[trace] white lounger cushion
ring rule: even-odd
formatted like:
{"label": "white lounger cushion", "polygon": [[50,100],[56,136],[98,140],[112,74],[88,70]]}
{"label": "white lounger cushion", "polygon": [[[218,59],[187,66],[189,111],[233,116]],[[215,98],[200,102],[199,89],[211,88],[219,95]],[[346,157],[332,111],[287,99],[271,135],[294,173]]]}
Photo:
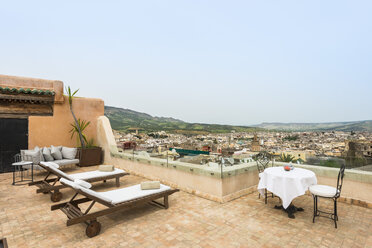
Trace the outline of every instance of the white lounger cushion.
{"label": "white lounger cushion", "polygon": [[148,190],[141,190],[140,184],[120,189],[103,192],[97,192],[90,189],[85,188],[74,182],[63,178],[59,181],[77,190],[80,190],[89,195],[93,196],[102,200],[108,203],[115,204],[113,205],[124,202],[155,194],[166,191],[170,189],[170,187],[162,184],[160,185],[160,189]]}
{"label": "white lounger cushion", "polygon": [[69,175],[58,169],[59,167],[59,165],[54,163],[55,162],[41,162],[41,164],[47,167],[57,175],[59,174],[65,178],[70,180],[72,181],[75,179],[69,176]]}
{"label": "white lounger cushion", "polygon": [[106,177],[112,175],[120,174],[121,173],[125,173],[125,171],[120,169],[115,168],[114,171],[107,172],[103,172],[98,170],[85,172],[72,174],[68,175],[72,178],[75,179],[87,180],[102,177]]}
{"label": "white lounger cushion", "polygon": [[116,204],[127,201],[132,200],[143,197],[162,192],[166,191],[170,189],[170,187],[162,184],[160,185],[160,189],[142,190],[141,189],[141,185],[139,184],[133,186],[105,192],[97,192],[97,194],[110,199],[112,204]]}
{"label": "white lounger cushion", "polygon": [[83,187],[72,181],[68,180],[64,178],[62,178],[59,180],[62,184],[63,183],[77,190],[82,189],[80,188],[84,188]]}
{"label": "white lounger cushion", "polygon": [[108,202],[106,203],[111,203],[111,199],[107,198],[103,196],[99,193],[84,187],[80,185],[75,182],[62,178],[61,177],[60,182],[70,186],[71,187],[77,190],[80,190],[84,192],[89,195],[93,196],[102,200],[103,201]]}
{"label": "white lounger cushion", "polygon": [[125,173],[125,171],[120,169],[115,168],[115,170],[110,172],[106,172],[98,171],[99,170],[85,172],[72,174],[67,174],[62,171],[59,169],[59,165],[53,162],[41,162],[42,164],[43,165],[49,168],[53,171],[53,172],[58,173],[71,181],[74,181],[75,179],[86,180],[102,177],[106,177],[112,175],[120,174],[121,173]]}
{"label": "white lounger cushion", "polygon": [[325,197],[334,197],[336,194],[336,188],[334,187],[329,186],[325,185],[313,185],[309,187],[309,191],[314,195]]}
{"label": "white lounger cushion", "polygon": [[74,164],[78,164],[79,163],[79,159],[62,159],[60,160],[55,160],[52,162],[59,164],[61,166]]}
{"label": "white lounger cushion", "polygon": [[55,168],[59,168],[59,165],[53,162],[49,161],[50,162],[41,162],[39,163],[47,167],[53,166]]}

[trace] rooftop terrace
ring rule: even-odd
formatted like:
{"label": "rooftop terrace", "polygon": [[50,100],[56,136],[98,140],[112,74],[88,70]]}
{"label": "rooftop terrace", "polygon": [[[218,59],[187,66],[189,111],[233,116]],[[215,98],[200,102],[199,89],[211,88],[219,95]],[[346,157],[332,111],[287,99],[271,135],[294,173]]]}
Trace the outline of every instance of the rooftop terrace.
{"label": "rooftop terrace", "polygon": [[[66,227],[66,216],[60,211],[50,211],[51,202],[48,195],[36,194],[36,188],[27,186],[12,186],[12,173],[0,174],[0,237],[6,237],[9,247],[148,247],[303,247],[372,247],[372,209],[357,206],[339,202],[339,226],[336,230],[331,219],[317,218],[316,223],[312,224],[312,197],[307,195],[296,198],[293,204],[303,207],[306,211],[296,214],[296,219],[289,219],[283,211],[273,209],[278,199],[270,199],[267,205],[253,193],[223,204],[201,198],[197,196],[181,191],[170,196],[170,206],[168,210],[159,209],[150,205],[115,213],[98,219],[102,226],[101,234],[93,238],[87,238],[85,234],[85,225],[81,224]],[[121,178],[121,188],[136,184],[147,179],[131,175]],[[113,181],[109,181],[105,184],[95,184],[95,190],[104,191],[116,188]],[[65,188],[63,201],[68,199],[73,195],[73,191]],[[332,207],[331,202],[322,199],[320,207]],[[36,177],[42,177],[42,173],[38,172]],[[88,170],[79,168],[79,171]]]}

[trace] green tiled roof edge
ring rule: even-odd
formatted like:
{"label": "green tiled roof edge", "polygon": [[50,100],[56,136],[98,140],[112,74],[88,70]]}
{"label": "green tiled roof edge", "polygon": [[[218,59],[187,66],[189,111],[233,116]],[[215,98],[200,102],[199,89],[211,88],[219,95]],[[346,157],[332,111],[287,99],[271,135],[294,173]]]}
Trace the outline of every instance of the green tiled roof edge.
{"label": "green tiled roof edge", "polygon": [[55,94],[55,92],[51,90],[46,90],[30,89],[18,88],[20,89],[15,88],[3,87],[0,86],[0,92],[7,93],[18,93],[38,95],[49,95],[54,96]]}

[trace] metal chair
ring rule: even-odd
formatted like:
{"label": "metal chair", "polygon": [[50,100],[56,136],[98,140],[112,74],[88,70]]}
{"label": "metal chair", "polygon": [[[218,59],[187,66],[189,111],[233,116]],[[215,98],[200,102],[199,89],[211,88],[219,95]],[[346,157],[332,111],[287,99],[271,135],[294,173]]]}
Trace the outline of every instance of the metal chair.
{"label": "metal chair", "polygon": [[[259,178],[260,181],[261,177],[261,176],[265,169],[269,167],[269,165],[272,160],[272,155],[269,153],[265,151],[258,153],[255,157]],[[267,204],[267,198],[268,194],[267,189],[265,189],[265,194],[264,192],[265,198],[265,204]],[[268,193],[270,194],[271,194],[272,198],[274,197],[274,194],[272,193]],[[259,195],[258,194],[260,200],[260,193]]]}
{"label": "metal chair", "polygon": [[[314,204],[313,223],[315,222],[315,217],[319,216],[320,217],[324,217],[329,218],[333,220],[335,224],[335,228],[337,228],[338,215],[337,214],[337,199],[340,197],[343,181],[345,169],[345,165],[342,165],[338,174],[337,184],[337,188],[325,185],[313,185],[309,187],[309,191],[310,191],[312,195],[314,200]],[[329,212],[326,212],[318,210],[318,198],[320,197],[325,198],[332,199],[334,203],[334,209],[333,213]],[[321,214],[325,214],[327,216],[322,216]]]}

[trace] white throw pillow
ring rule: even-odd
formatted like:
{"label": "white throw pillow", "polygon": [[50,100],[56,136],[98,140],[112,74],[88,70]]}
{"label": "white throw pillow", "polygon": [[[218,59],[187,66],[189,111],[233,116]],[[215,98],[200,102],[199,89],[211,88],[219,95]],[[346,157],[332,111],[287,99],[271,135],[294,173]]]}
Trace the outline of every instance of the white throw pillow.
{"label": "white throw pillow", "polygon": [[141,182],[141,190],[157,189],[160,189],[160,182],[158,181],[148,181],[146,182]]}
{"label": "white throw pillow", "polygon": [[39,164],[41,159],[39,158],[41,157],[40,154],[41,153],[40,150],[36,151],[32,150],[27,150],[25,151],[24,152],[24,158],[21,158],[25,161],[32,161],[34,165],[35,165]]}
{"label": "white throw pillow", "polygon": [[75,159],[77,152],[77,148],[62,147],[62,157],[65,159]]}
{"label": "white throw pillow", "polygon": [[62,158],[62,154],[61,152],[57,147],[51,146],[51,154],[55,160],[61,160]]}
{"label": "white throw pillow", "polygon": [[42,149],[41,149],[37,146],[35,146],[34,151],[40,151],[40,161],[45,161],[45,159],[42,153]]}
{"label": "white throw pillow", "polygon": [[74,182],[79,185],[85,188],[90,189],[92,186],[90,183],[80,179],[75,179]]}
{"label": "white throw pillow", "polygon": [[113,169],[115,169],[113,165],[100,165],[98,168],[99,171],[106,172],[110,172],[115,170]]}
{"label": "white throw pillow", "polygon": [[42,151],[43,155],[45,159],[45,161],[53,161],[54,159],[52,155],[51,154],[50,148],[46,147],[44,147]]}

